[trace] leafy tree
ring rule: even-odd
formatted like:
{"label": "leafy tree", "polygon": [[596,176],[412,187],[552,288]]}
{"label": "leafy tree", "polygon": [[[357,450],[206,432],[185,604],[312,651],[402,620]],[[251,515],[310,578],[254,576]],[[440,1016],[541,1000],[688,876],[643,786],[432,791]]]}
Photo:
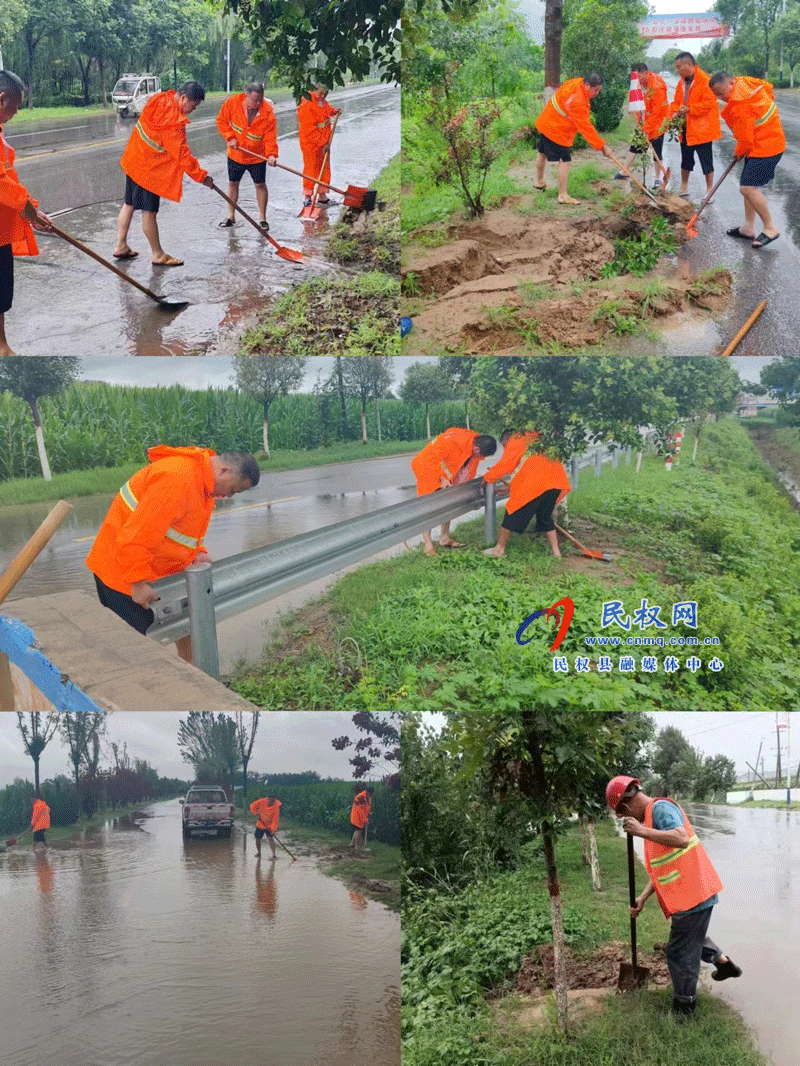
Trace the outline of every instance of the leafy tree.
{"label": "leafy tree", "polygon": [[22,27],[28,17],[28,6],[26,0],[5,0],[0,9],[0,42],[12,39]]}
{"label": "leafy tree", "polygon": [[783,61],[788,65],[790,73],[790,87],[794,89],[794,69],[800,59],[800,7],[794,5],[776,20],[774,31],[774,39],[776,47],[782,48]]}
{"label": "leafy tree", "polygon": [[304,377],[306,362],[306,357],[289,356],[259,357],[255,356],[234,356],[235,381],[238,388],[249,395],[261,405],[263,410],[263,443],[265,455],[269,458],[268,420],[270,406],[277,397],[287,395],[301,386]]}
{"label": "leafy tree", "polygon": [[99,760],[99,739],[105,732],[108,712],[102,711],[73,712],[64,711],[59,714],[59,728],[63,739],[68,749],[69,760],[72,765],[78,810],[83,809],[82,799],[81,768],[87,771],[87,775],[91,780],[96,776]]}
{"label": "leafy tree", "polygon": [[704,801],[709,795],[713,799],[714,795],[720,792],[724,793],[733,788],[736,783],[737,778],[734,761],[722,755],[707,756],[703,762],[702,767],[695,782],[693,798],[698,801]]}
{"label": "leafy tree", "polygon": [[38,400],[43,396],[52,395],[61,391],[74,381],[80,369],[80,360],[73,357],[8,357],[0,361],[0,391],[8,391],[22,399],[28,404],[34,423],[37,447],[44,479],[50,481],[52,477],[45,447],[42,426],[38,409]]}
{"label": "leafy tree", "polygon": [[450,380],[453,394],[459,399],[463,399],[465,407],[465,420],[466,428],[470,428],[469,409],[469,395],[468,382],[475,361],[473,357],[457,356],[439,356],[438,365]]}
{"label": "leafy tree", "polygon": [[769,389],[778,400],[781,407],[794,422],[800,419],[800,365],[800,356],[790,356],[784,355],[769,363],[761,369],[760,377],[762,385]]}
{"label": "leafy tree", "polygon": [[242,765],[236,721],[223,713],[191,711],[185,720],[179,720],[178,745],[183,760],[193,766],[197,782],[224,782],[228,789],[232,788],[235,773]]}
{"label": "leafy tree", "polygon": [[359,398],[361,403],[362,443],[367,444],[366,415],[366,404],[371,399],[376,399],[387,391],[393,379],[393,359],[389,356],[363,356],[359,357],[343,357],[340,365],[345,392]]}
{"label": "leafy tree", "polygon": [[243,797],[247,798],[247,769],[251,758],[254,741],[260,716],[259,710],[248,714],[248,720],[246,721],[243,712],[235,712],[236,718],[237,739],[241,758],[243,786]]}
{"label": "leafy tree", "polygon": [[415,363],[408,367],[403,384],[399,391],[404,403],[423,403],[425,407],[426,431],[427,438],[431,439],[429,405],[453,398],[453,388],[451,380],[439,365],[419,363]]}
{"label": "leafy tree", "polygon": [[58,727],[58,715],[57,711],[43,712],[34,711],[28,712],[17,711],[18,725],[26,752],[31,758],[34,764],[36,796],[40,795],[39,765],[41,756],[46,746],[52,738]]}
{"label": "leafy tree", "polygon": [[332,739],[332,745],[336,751],[343,751],[352,747],[354,754],[349,760],[353,770],[353,777],[357,780],[365,777],[383,765],[383,769],[399,769],[401,756],[400,741],[400,724],[403,716],[398,712],[379,713],[364,711],[353,715],[352,720],[356,730],[364,735],[355,741],[347,735]]}
{"label": "leafy tree", "polygon": [[677,727],[669,726],[659,732],[653,750],[651,761],[652,772],[660,779],[662,792],[667,796],[679,790],[679,785],[686,786],[686,767],[691,761],[691,746]]}
{"label": "leafy tree", "polygon": [[238,12],[251,32],[257,59],[269,57],[277,74],[291,86],[297,101],[318,82],[343,86],[348,76],[362,81],[379,67],[381,80],[400,82],[400,22],[403,6],[401,0],[340,0],[336,3],[316,0],[226,0],[226,10]]}
{"label": "leafy tree", "polygon": [[670,360],[666,370],[667,376],[663,383],[664,391],[675,400],[678,419],[693,423],[695,440],[692,459],[695,460],[702,428],[709,415],[719,416],[734,410],[738,396],[742,389],[742,382],[729,361],[713,357],[694,357],[689,360]]}
{"label": "leafy tree", "polygon": [[51,0],[45,4],[26,3],[27,15],[22,31],[27,59],[27,70],[26,81],[28,88],[27,104],[29,109],[34,108],[34,76],[36,53],[43,40],[54,35],[71,26],[72,20],[71,3],[67,0]]}

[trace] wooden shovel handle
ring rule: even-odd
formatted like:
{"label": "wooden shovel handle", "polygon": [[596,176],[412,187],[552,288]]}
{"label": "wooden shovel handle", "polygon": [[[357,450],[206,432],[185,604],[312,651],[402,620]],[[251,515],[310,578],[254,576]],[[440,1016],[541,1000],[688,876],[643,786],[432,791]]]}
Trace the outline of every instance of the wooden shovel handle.
{"label": "wooden shovel handle", "polygon": [[[275,162],[277,167],[295,175],[316,183],[345,196],[347,191],[330,184],[314,178],[313,177],[279,162]],[[258,158],[266,161],[266,157],[260,156],[248,150],[249,154],[256,155]]]}
{"label": "wooden shovel handle", "polygon": [[701,202],[696,213],[695,213],[687,224],[687,229],[691,229],[702,211],[711,200],[738,160],[738,157],[734,156],[722,175],[705,197]]}
{"label": "wooden shovel handle", "polygon": [[0,604],[7,597],[50,540],[63,521],[73,510],[72,506],[65,501],[61,500],[55,506],[17,555],[6,570],[0,577]]}
{"label": "wooden shovel handle", "polygon": [[319,188],[324,171],[330,155],[330,147],[338,121],[339,113],[334,118],[330,136],[326,146],[322,164],[313,192],[311,208],[315,208],[319,193]]}
{"label": "wooden shovel handle", "polygon": [[612,154],[609,148],[609,154],[612,160],[619,168],[621,172],[626,174],[633,183],[651,200],[660,208],[662,208],[653,194],[631,174],[617,158]]}
{"label": "wooden shovel handle", "polygon": [[110,270],[124,280],[158,303],[162,303],[162,299],[143,285],[119,269],[81,242],[56,226],[51,222],[52,229],[57,235]]}

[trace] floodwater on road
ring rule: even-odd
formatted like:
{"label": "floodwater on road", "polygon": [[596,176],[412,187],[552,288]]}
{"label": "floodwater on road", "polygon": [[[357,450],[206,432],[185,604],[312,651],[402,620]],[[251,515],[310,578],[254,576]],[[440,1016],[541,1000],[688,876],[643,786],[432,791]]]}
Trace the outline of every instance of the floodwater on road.
{"label": "floodwater on road", "polygon": [[3,1066],[218,1066],[223,1063],[275,1066],[349,1066],[360,1061],[376,1066],[399,1066],[399,916],[316,870],[314,857],[257,861],[252,837],[235,829],[233,839],[181,839],[181,806],[174,801],[154,805],[147,820],[117,819],[74,840],[55,841],[43,854],[20,846],[0,856],[0,1041]]}
{"label": "floodwater on road", "polygon": [[[234,354],[240,330],[264,304],[307,277],[330,273],[334,268],[324,257],[327,234],[340,209],[333,207],[312,225],[297,218],[302,202],[301,179],[278,168],[268,168],[270,234],[279,244],[303,252],[302,265],[279,258],[267,240],[239,215],[233,229],[219,229],[228,207],[216,192],[185,178],[181,204],[163,200],[158,220],[164,250],[186,261],[182,268],[153,268],[138,213],[134,218],[128,241],[139,257],[116,265],[158,296],[190,302],[182,311],[168,311],[56,236],[38,235],[40,256],[17,260],[14,305],[6,320],[9,341],[17,354],[26,356],[112,353],[144,356]],[[20,178],[45,211],[60,212],[55,224],[109,260],[116,241],[116,221],[125,187],[119,159],[135,122],[101,116],[101,121],[115,123],[112,139],[96,141],[83,131],[70,134],[75,140],[17,158]],[[371,84],[342,91],[331,98],[344,107],[331,152],[334,183],[367,186],[400,149],[399,88]],[[219,101],[200,108],[192,117],[187,136],[190,149],[224,193],[228,187],[225,147],[215,122]],[[294,104],[277,105],[280,162],[302,171]],[[254,186],[246,174],[240,186],[240,205],[252,216],[257,213]],[[12,122],[4,132],[16,146]],[[20,140],[31,131],[20,125]]]}
{"label": "floodwater on road", "polygon": [[774,1066],[796,1066],[800,1059],[800,1001],[798,994],[800,947],[800,810],[745,808],[689,803],[682,804],[724,885],[708,929],[710,938],[743,969],[742,977],[715,984],[712,992],[725,998],[740,1012],[755,1035],[761,1051],[770,1056]]}

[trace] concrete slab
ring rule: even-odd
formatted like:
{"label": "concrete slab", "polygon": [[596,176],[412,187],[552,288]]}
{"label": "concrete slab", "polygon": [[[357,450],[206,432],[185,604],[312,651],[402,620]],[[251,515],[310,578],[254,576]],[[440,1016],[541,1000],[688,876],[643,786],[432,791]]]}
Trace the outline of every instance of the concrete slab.
{"label": "concrete slab", "polygon": [[[77,591],[18,600],[6,606],[6,616],[0,616],[0,650],[11,660],[14,694],[18,707],[28,706],[30,686],[21,683],[28,678],[58,710],[97,708],[112,711],[176,711],[207,710],[231,712],[256,710],[255,706],[210,677],[178,658],[172,645],[165,647],[139,634],[85,592]],[[7,710],[8,696],[2,701]]]}

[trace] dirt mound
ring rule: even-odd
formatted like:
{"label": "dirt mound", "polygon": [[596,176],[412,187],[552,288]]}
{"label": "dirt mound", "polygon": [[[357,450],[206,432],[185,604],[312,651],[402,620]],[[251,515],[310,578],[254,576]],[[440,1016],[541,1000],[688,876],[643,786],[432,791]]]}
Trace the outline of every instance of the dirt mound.
{"label": "dirt mound", "polygon": [[[615,987],[618,980],[620,963],[631,963],[630,946],[620,943],[611,943],[600,948],[588,957],[576,956],[569,948],[565,948],[568,989]],[[514,984],[514,991],[529,993],[554,987],[553,945],[540,945],[535,948],[523,962]],[[661,952],[651,955],[640,951],[638,955],[638,965],[650,969],[650,984],[658,986],[670,985],[670,978],[665,957]]]}

